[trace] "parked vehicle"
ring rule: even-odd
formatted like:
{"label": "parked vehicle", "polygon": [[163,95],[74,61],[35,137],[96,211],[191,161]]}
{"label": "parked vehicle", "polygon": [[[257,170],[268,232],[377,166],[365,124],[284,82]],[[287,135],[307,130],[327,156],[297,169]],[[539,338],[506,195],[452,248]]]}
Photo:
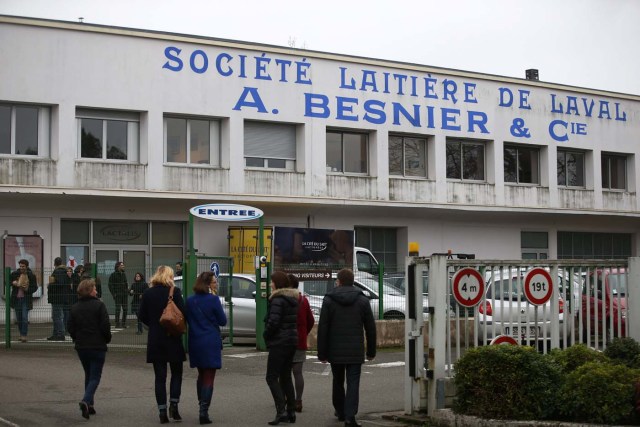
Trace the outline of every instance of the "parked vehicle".
{"label": "parked vehicle", "polygon": [[[404,293],[383,278],[383,318],[388,320],[391,319],[404,319],[406,311],[406,299]],[[335,286],[336,273],[335,272],[330,280],[306,280],[302,284],[305,294],[307,295],[313,310],[321,307],[324,296],[327,292]],[[371,305],[374,317],[378,318],[380,310],[379,303],[380,298],[378,290],[379,286],[377,278],[366,274],[361,274],[354,279],[354,286],[360,289],[370,300]],[[428,303],[427,296],[423,294],[423,313],[426,318]],[[317,314],[319,317],[319,310]]]}
{"label": "parked vehicle", "polygon": [[[495,337],[499,335],[508,335],[519,341],[530,343],[543,343],[551,339],[551,323],[552,319],[551,300],[539,307],[528,302],[524,293],[523,286],[526,272],[518,269],[505,269],[486,273],[487,285],[484,298],[478,308],[478,336],[480,344],[487,344]],[[565,303],[556,284],[556,292],[558,292],[558,308],[560,325],[561,329],[564,319],[564,309]],[[562,283],[564,279],[561,274],[557,281]]]}
{"label": "parked vehicle", "polygon": [[596,335],[596,329],[599,336],[603,336],[605,332],[609,337],[626,336],[627,296],[627,271],[623,268],[612,268],[610,269],[600,269],[592,270],[585,276],[582,291],[582,314],[583,324],[582,329],[585,337],[588,331],[590,335]]}

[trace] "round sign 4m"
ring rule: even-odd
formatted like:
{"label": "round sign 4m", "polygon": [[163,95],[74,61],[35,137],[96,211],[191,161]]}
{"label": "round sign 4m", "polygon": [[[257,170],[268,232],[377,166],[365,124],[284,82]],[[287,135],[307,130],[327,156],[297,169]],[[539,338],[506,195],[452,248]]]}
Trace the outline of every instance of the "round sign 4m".
{"label": "round sign 4m", "polygon": [[475,269],[466,266],[454,274],[452,285],[452,289],[454,297],[458,304],[465,307],[474,307],[480,302],[485,292],[485,285],[482,275]]}

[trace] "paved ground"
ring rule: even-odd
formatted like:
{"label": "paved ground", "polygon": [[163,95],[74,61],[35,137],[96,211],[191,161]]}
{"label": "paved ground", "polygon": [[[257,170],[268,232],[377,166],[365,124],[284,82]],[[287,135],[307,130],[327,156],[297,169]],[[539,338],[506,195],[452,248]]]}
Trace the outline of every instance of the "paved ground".
{"label": "paved ground", "polygon": [[[21,426],[69,426],[90,424],[98,426],[149,426],[159,424],[153,389],[153,374],[151,366],[145,363],[145,352],[140,350],[127,351],[116,349],[108,352],[103,378],[96,396],[96,409],[98,413],[88,421],[81,418],[77,403],[82,398],[83,376],[80,364],[70,342],[47,343],[42,338],[26,343],[13,343],[11,350],[0,349],[0,425]],[[244,345],[224,350],[223,367],[216,377],[211,416],[216,426],[263,426],[273,418],[275,410],[264,378],[266,366],[266,353],[256,351],[253,345]],[[359,417],[365,426],[399,426],[404,424],[381,418],[383,414],[402,412],[403,404],[404,353],[400,351],[381,351],[374,362],[365,364],[363,369]],[[305,386],[303,413],[298,414],[297,426],[340,426],[331,407],[331,381],[330,368],[312,357],[304,364]],[[180,408],[185,425],[198,425],[195,383],[197,373],[186,364]]]}

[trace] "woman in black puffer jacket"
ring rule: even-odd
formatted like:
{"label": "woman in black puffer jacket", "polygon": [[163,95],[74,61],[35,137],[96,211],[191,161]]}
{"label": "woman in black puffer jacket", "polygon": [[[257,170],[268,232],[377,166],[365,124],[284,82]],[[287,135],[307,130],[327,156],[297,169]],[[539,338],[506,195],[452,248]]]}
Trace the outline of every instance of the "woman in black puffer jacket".
{"label": "woman in black puffer jacket", "polygon": [[292,381],[292,364],[298,342],[297,327],[298,295],[297,290],[289,288],[289,281],[285,272],[277,271],[271,275],[271,292],[265,323],[264,338],[269,351],[267,366],[266,380],[271,392],[277,412],[274,420],[269,422],[270,425],[276,425],[282,422],[294,423],[296,418],[295,409],[295,393]]}

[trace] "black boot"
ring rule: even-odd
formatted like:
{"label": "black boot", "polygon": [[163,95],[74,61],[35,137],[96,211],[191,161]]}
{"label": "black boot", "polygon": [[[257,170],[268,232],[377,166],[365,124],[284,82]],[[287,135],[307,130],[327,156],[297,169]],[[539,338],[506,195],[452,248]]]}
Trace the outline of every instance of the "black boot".
{"label": "black boot", "polygon": [[175,421],[181,421],[182,419],[178,411],[178,403],[176,402],[170,402],[169,411],[169,416]]}
{"label": "black boot", "polygon": [[160,423],[162,424],[169,423],[169,419],[167,415],[167,410],[165,409],[160,409],[159,414]]}
{"label": "black boot", "polygon": [[290,423],[295,423],[296,421],[296,414],[295,409],[291,409],[293,410],[287,410],[287,421]]}
{"label": "black boot", "polygon": [[212,422],[208,415],[208,411],[211,403],[213,393],[213,389],[212,385],[207,387],[202,387],[198,393],[201,399],[200,402],[199,420],[200,424],[211,424]]}
{"label": "black boot", "polygon": [[269,425],[277,425],[281,422],[287,422],[289,418],[288,415],[283,408],[281,409],[277,409],[277,412],[275,417],[273,421],[268,422]]}

